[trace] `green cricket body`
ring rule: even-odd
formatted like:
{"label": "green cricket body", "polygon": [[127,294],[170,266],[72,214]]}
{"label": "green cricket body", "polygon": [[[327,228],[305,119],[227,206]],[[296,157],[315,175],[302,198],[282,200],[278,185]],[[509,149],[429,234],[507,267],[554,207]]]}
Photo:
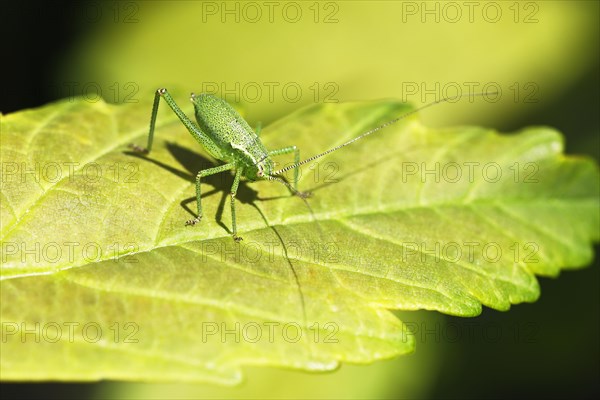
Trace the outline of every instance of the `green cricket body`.
{"label": "green cricket body", "polygon": [[[235,197],[242,176],[252,181],[265,179],[279,182],[285,185],[295,194],[305,199],[310,194],[297,191],[298,175],[298,167],[353,143],[419,111],[439,103],[462,97],[462,95],[444,98],[415,109],[370,130],[348,141],[302,161],[299,158],[299,151],[295,145],[268,151],[259,139],[259,129],[256,133],[243,118],[225,101],[211,94],[190,95],[194,105],[197,124],[191,121],[179,107],[166,89],[162,88],[156,91],[151,117],[147,149],[134,145],[130,145],[135,151],[149,153],[152,147],[156,118],[160,100],[162,97],[192,135],[213,157],[226,163],[222,165],[199,171],[196,177],[196,195],[198,215],[194,219],[187,221],[185,225],[194,225],[200,221],[202,216],[201,195],[201,178],[233,169],[235,174],[231,192],[232,235],[235,241],[243,240],[237,234],[235,204]],[[281,169],[274,171],[274,165],[271,156],[294,153],[294,163]],[[281,173],[294,169],[293,186],[281,177]],[[493,92],[471,95],[495,95],[499,93]]]}
{"label": "green cricket body", "polygon": [[194,105],[196,119],[200,128],[212,141],[212,145],[200,142],[212,156],[220,160],[243,167],[243,176],[251,180],[265,179],[264,175],[270,175],[273,171],[273,163],[265,147],[260,140],[258,136],[250,126],[229,103],[211,94],[201,94],[197,96],[192,94],[192,101]]}
{"label": "green cricket body", "polygon": [[285,185],[296,194],[304,197],[308,195],[297,191],[298,171],[295,171],[293,187],[284,179],[279,176],[279,171],[274,171],[274,164],[270,156],[294,153],[295,163],[299,164],[299,152],[295,145],[271,151],[267,150],[260,140],[258,135],[230,104],[225,101],[211,94],[191,95],[191,100],[194,105],[197,124],[191,121],[179,107],[166,89],[162,88],[156,91],[151,117],[147,148],[143,148],[136,145],[130,145],[136,152],[149,153],[152,147],[156,119],[160,99],[163,98],[196,140],[215,158],[226,164],[199,171],[196,177],[196,196],[198,213],[196,218],[187,221],[185,225],[194,225],[202,219],[201,192],[201,178],[229,170],[234,170],[235,174],[230,193],[231,199],[232,229],[232,235],[235,241],[243,240],[237,235],[235,199],[241,176],[253,181],[260,180],[270,180],[277,181]]}

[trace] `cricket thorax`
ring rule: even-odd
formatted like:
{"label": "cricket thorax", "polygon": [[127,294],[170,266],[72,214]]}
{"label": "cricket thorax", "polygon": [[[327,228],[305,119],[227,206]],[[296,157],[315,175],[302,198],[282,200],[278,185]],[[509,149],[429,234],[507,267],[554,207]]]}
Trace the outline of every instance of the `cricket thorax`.
{"label": "cricket thorax", "polygon": [[244,163],[244,175],[249,179],[254,180],[258,180],[265,179],[274,171],[272,159],[268,158],[260,158],[255,161],[257,162]]}

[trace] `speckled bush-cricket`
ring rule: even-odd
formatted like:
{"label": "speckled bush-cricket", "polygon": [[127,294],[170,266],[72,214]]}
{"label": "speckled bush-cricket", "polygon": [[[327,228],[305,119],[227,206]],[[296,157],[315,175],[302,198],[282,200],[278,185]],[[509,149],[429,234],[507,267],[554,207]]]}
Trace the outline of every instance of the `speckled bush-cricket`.
{"label": "speckled bush-cricket", "polygon": [[[135,145],[129,146],[136,151],[148,154],[152,147],[156,120],[160,98],[163,98],[196,140],[215,158],[226,163],[222,165],[199,171],[196,178],[197,217],[187,221],[185,225],[194,225],[202,219],[201,190],[201,178],[234,169],[234,180],[230,190],[232,225],[232,235],[235,242],[243,239],[237,235],[235,199],[241,176],[251,181],[262,180],[270,180],[282,183],[298,196],[305,198],[311,194],[298,191],[298,167],[348,145],[430,106],[446,101],[460,98],[461,96],[447,97],[425,105],[402,115],[368,131],[342,144],[300,162],[299,149],[294,145],[274,150],[267,150],[259,138],[260,128],[254,131],[232,106],[225,101],[211,94],[190,95],[194,107],[197,124],[190,120],[179,107],[165,88],[160,88],[155,95],[151,117],[147,147],[145,148]],[[294,163],[275,171],[272,156],[294,153]],[[294,169],[293,185],[289,184],[280,174]],[[486,95],[493,95],[497,93],[483,93],[467,96]]]}

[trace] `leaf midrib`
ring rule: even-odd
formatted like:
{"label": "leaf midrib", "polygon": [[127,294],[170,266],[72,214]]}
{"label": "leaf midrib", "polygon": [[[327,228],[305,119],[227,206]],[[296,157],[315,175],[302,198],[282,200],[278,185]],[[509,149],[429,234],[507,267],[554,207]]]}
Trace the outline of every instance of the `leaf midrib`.
{"label": "leaf midrib", "polygon": [[[474,205],[494,206],[498,207],[507,204],[507,199],[503,197],[502,201],[491,199],[479,199],[478,201],[459,205],[452,203],[433,203],[425,205],[415,205],[412,207],[392,207],[385,210],[377,209],[367,209],[364,211],[359,211],[331,214],[333,213],[315,213],[316,220],[309,219],[305,213],[302,220],[293,217],[290,219],[274,225],[270,224],[266,227],[251,229],[244,233],[249,233],[273,227],[283,226],[284,223],[297,224],[301,224],[313,222],[338,221],[345,218],[362,217],[423,209],[427,209],[448,207],[455,208],[459,206],[466,207],[470,207]],[[578,197],[564,199],[532,198],[509,198],[510,204],[523,204],[530,206],[540,203],[548,205],[549,200],[553,200],[553,206],[561,208],[569,208],[579,206],[572,203],[579,202],[590,203],[589,206],[593,206],[596,199],[591,197]],[[226,238],[230,238],[229,234],[225,233],[219,236],[209,236],[201,239],[195,238],[194,239],[163,243],[162,245],[155,245],[146,249],[135,252],[123,253],[119,255],[126,256],[148,253],[158,249],[172,247],[182,247],[187,244],[205,240],[212,240]],[[0,275],[0,280],[20,278],[41,275],[45,275],[74,268],[81,268],[90,264],[84,264],[66,265],[51,271],[46,270],[8,276],[5,274]],[[99,259],[96,263],[114,259],[114,254],[110,254],[112,256],[105,259]]]}

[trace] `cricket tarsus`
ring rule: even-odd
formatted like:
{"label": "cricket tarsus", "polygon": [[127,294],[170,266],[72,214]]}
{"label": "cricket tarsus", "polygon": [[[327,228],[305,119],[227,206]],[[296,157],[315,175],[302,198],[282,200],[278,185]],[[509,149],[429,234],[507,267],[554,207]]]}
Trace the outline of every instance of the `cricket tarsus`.
{"label": "cricket tarsus", "polygon": [[197,217],[186,221],[185,225],[188,226],[192,226],[200,222],[201,221],[201,217]]}
{"label": "cricket tarsus", "polygon": [[144,154],[148,154],[149,152],[146,148],[139,146],[135,144],[129,144],[129,149],[130,147],[133,151]]}

